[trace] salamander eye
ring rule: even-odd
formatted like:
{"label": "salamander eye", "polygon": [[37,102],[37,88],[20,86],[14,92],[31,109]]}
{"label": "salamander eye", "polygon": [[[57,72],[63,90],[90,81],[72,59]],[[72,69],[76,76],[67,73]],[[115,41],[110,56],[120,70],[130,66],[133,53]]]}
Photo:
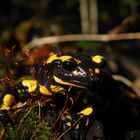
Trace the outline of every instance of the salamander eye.
{"label": "salamander eye", "polygon": [[62,62],[62,68],[67,71],[74,71],[77,67],[77,63],[75,61],[71,60],[64,60],[66,61]]}

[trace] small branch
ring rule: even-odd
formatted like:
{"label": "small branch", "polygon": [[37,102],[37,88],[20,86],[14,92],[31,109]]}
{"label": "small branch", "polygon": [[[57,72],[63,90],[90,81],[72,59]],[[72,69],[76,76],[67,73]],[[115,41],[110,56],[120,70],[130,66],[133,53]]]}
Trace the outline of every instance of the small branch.
{"label": "small branch", "polygon": [[136,95],[136,97],[140,99],[140,90],[133,84],[134,83],[123,76],[119,75],[112,75],[113,76],[111,77],[117,81],[119,81],[123,83],[134,91]]}
{"label": "small branch", "polygon": [[38,46],[46,44],[56,43],[70,41],[98,41],[105,42],[114,41],[125,40],[129,40],[140,39],[140,32],[136,33],[130,33],[114,34],[99,34],[101,35],[93,34],[85,34],[81,35],[83,34],[72,35],[74,34],[68,35],[53,36],[49,37],[44,37],[37,39],[34,40],[29,43],[23,47],[23,50],[35,48],[37,46]]}
{"label": "small branch", "polygon": [[118,57],[120,62],[121,62],[121,64],[125,70],[126,69],[128,72],[132,72],[130,73],[136,77],[134,78],[140,79],[140,69],[138,64],[137,66],[138,61],[135,61],[137,60],[132,57],[124,56],[126,55],[117,54]]}
{"label": "small branch", "polygon": [[2,130],[0,134],[0,140],[3,140],[5,133],[5,129],[3,127]]}
{"label": "small branch", "polygon": [[125,32],[128,28],[136,22],[140,17],[140,15],[132,15],[128,17],[123,20],[120,25],[118,25],[108,32],[110,34],[116,34]]}

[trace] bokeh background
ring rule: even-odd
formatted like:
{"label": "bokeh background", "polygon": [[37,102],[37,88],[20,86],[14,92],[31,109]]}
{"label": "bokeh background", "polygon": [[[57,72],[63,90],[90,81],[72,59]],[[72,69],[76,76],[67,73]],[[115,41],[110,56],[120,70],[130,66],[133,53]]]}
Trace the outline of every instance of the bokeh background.
{"label": "bokeh background", "polygon": [[[108,0],[99,0],[101,1],[93,0],[37,0],[39,1],[29,0],[20,1],[18,0],[0,0],[0,36],[1,52],[6,48],[11,50],[14,46],[14,50],[20,52],[25,45],[34,39],[44,37],[58,35],[81,34],[109,34],[132,33],[139,33],[140,29],[140,13],[140,2],[137,0],[114,0],[116,1]],[[131,71],[132,75],[130,74],[126,75],[130,78],[135,79],[140,77],[139,71],[140,63],[139,65],[140,56],[139,58],[140,48],[140,43],[139,39],[135,40],[135,35],[133,35],[133,39],[129,40],[129,39],[113,41],[101,42],[103,41],[75,41],[60,43],[58,42],[57,46],[66,46],[74,48],[83,47],[87,49],[93,50],[94,54],[99,53],[103,54],[111,60],[110,64],[111,64],[112,69],[116,69],[114,63],[111,61],[120,61],[122,66],[129,71]],[[42,45],[37,45],[36,48],[40,47]],[[114,70],[115,72],[118,70]]]}
{"label": "bokeh background", "polygon": [[[119,78],[131,89],[137,89],[137,98],[133,105],[133,103],[126,108],[121,108],[122,112],[120,113],[120,108],[117,108],[119,113],[115,113],[117,114],[115,122],[119,121],[118,116],[123,118],[129,121],[129,117],[126,115],[130,116],[130,120],[135,121],[131,124],[136,124],[138,131],[138,133],[130,133],[131,136],[140,135],[140,119],[139,103],[140,93],[140,0],[35,0],[0,0],[0,93],[19,82],[22,78],[35,78],[36,70],[39,66],[42,59],[47,58],[52,54],[58,52],[64,52],[75,51],[87,53],[93,55],[99,54],[105,56],[108,66],[106,71],[110,74],[118,74],[124,77]],[[38,126],[38,113],[33,110],[30,113],[23,109],[21,115],[15,111],[17,113],[16,120],[23,123],[19,123],[5,125],[5,127],[0,127],[0,140],[3,137],[8,140],[15,139],[29,139],[32,135],[35,136],[33,131],[36,131],[41,140],[44,139],[48,140],[47,135],[50,135],[50,130],[45,122],[40,130],[35,128]],[[71,41],[64,40],[60,42],[59,40],[61,35],[72,35]],[[81,39],[75,40],[75,35],[81,35]],[[86,35],[87,38],[93,35],[91,40],[85,39],[83,35]],[[28,117],[23,121],[22,119],[29,113]],[[131,113],[126,114],[125,111],[128,109]],[[53,37],[58,41],[52,41],[54,38],[48,38]],[[108,41],[103,41],[105,36]],[[42,43],[43,37],[46,43]],[[130,98],[129,102],[130,102],[134,99]],[[32,109],[35,108],[31,103]],[[114,37],[114,41],[110,39]],[[38,136],[36,139],[39,140]]]}

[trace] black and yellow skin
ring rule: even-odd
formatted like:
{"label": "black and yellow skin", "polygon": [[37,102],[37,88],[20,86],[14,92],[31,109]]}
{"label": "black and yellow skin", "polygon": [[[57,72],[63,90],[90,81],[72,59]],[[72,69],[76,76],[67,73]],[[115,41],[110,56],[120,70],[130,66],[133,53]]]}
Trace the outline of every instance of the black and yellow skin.
{"label": "black and yellow skin", "polygon": [[[51,56],[46,60],[42,62],[37,72],[36,80],[23,80],[19,83],[5,91],[3,95],[1,96],[0,101],[0,119],[5,119],[5,111],[12,109],[14,106],[20,102],[26,102],[26,100],[31,99],[35,97],[39,98],[43,96],[44,97],[49,97],[54,104],[56,104],[57,110],[58,108],[60,112],[65,103],[65,99],[68,99],[68,103],[66,107],[67,112],[65,112],[63,117],[64,125],[64,129],[69,129],[67,128],[73,127],[76,131],[82,127],[79,122],[83,120],[82,125],[87,126],[89,123],[88,119],[92,118],[93,121],[92,115],[93,117],[95,112],[96,112],[95,116],[100,118],[106,125],[106,117],[109,123],[113,118],[117,119],[112,122],[108,124],[104,127],[109,127],[111,133],[114,133],[112,128],[114,124],[117,126],[115,132],[118,132],[119,124],[117,120],[118,120],[123,124],[126,119],[122,119],[121,114],[119,119],[118,119],[120,112],[124,114],[125,109],[123,109],[126,104],[128,106],[129,99],[121,92],[121,90],[119,87],[119,83],[115,81],[112,77],[105,73],[105,67],[106,63],[105,58],[99,55],[91,56],[85,54],[77,53],[61,53],[59,54],[55,54]],[[127,111],[125,114],[129,114]],[[128,118],[128,116],[125,117]]]}
{"label": "black and yellow skin", "polygon": [[[94,83],[92,82],[97,82],[101,77],[102,72],[104,63],[104,58],[100,56],[91,57],[91,56],[81,54],[73,53],[69,53],[65,54],[56,54],[52,56],[44,62],[44,63],[39,69],[37,75],[37,79],[40,85],[44,86],[52,93],[62,92],[65,93],[65,90],[70,87],[85,88],[86,88],[92,85]],[[61,87],[59,91],[59,89],[55,91],[55,87]],[[101,59],[100,60],[99,62],[97,62],[97,59]],[[92,59],[95,58],[95,60]]]}
{"label": "black and yellow skin", "polygon": [[[65,121],[66,127],[71,127],[78,118],[84,116],[90,116],[93,112],[93,107],[88,104],[84,95],[84,99],[81,100],[81,98],[79,94],[77,94],[77,91],[71,93],[72,89],[85,90],[86,90],[91,86],[94,84],[98,83],[102,78],[103,72],[104,74],[105,61],[104,57],[103,57],[99,55],[94,56],[90,56],[85,54],[75,53],[65,53],[61,54],[55,54],[51,56],[46,60],[42,63],[37,72],[36,79],[37,80],[22,80],[21,82],[17,84],[8,91],[8,90],[4,92],[4,94],[1,98],[1,109],[0,107],[1,112],[0,112],[2,117],[2,112],[10,109],[15,105],[20,102],[24,102],[29,98],[36,96],[41,97],[39,96],[44,96],[48,97],[48,96],[53,99],[57,99],[60,105],[61,101],[61,98],[54,98],[59,96],[67,97],[73,102],[82,103],[80,104],[82,105],[73,107],[75,119],[71,118],[71,114],[70,116],[71,111],[65,114],[67,116],[64,121]],[[79,124],[75,125],[75,129],[79,128]],[[77,111],[78,109],[78,112],[74,112]]]}
{"label": "black and yellow skin", "polygon": [[[34,93],[48,95],[54,95],[57,93],[61,94],[60,93],[64,94],[67,93],[67,89],[70,87],[74,87],[81,88],[85,89],[93,84],[93,82],[97,82],[101,77],[102,71],[104,67],[105,61],[103,57],[101,56],[90,56],[81,54],[73,53],[67,53],[65,54],[55,54],[43,62],[43,63],[40,67],[37,73],[36,80],[24,80],[19,83],[20,84],[15,85],[14,90],[15,90],[17,94],[27,94]],[[6,94],[5,92],[5,96],[7,96]],[[14,93],[10,94],[13,95],[13,94]]]}
{"label": "black and yellow skin", "polygon": [[67,53],[63,54],[55,54],[51,56],[46,60],[43,62],[39,69],[37,73],[36,80],[23,80],[18,84],[13,87],[9,91],[5,91],[4,95],[1,98],[1,106],[0,110],[8,110],[15,104],[21,101],[19,100],[20,95],[26,96],[27,98],[31,96],[31,93],[39,95],[54,96],[57,94],[67,94],[68,90],[70,87],[74,87],[82,89],[86,89],[94,83],[101,79],[102,72],[104,68],[105,61],[103,57],[98,55],[94,56],[89,56],[84,54],[72,53]]}

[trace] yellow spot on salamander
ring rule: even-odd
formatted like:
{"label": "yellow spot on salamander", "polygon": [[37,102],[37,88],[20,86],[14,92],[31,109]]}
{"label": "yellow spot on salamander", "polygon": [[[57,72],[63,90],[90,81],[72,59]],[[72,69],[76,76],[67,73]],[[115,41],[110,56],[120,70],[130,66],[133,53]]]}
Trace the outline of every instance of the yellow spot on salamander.
{"label": "yellow spot on salamander", "polygon": [[82,63],[81,62],[79,59],[74,58],[74,59],[77,63],[78,64]]}
{"label": "yellow spot on salamander", "polygon": [[18,89],[18,93],[21,93],[21,90]]}
{"label": "yellow spot on salamander", "polygon": [[67,117],[65,118],[71,120],[72,119],[70,115],[66,115],[65,117]]}
{"label": "yellow spot on salamander", "polygon": [[78,123],[75,127],[75,129],[79,129],[79,125]]}
{"label": "yellow spot on salamander", "polygon": [[60,84],[73,86],[76,87],[82,88],[86,88],[87,87],[77,85],[72,83],[66,82],[55,76],[53,76],[53,77],[55,81],[56,82]]}
{"label": "yellow spot on salamander", "polygon": [[13,95],[9,94],[6,94],[3,99],[3,106],[8,107],[9,107],[13,104],[15,103],[15,99]]}
{"label": "yellow spot on salamander", "polygon": [[101,63],[104,58],[105,57],[103,57],[99,55],[95,55],[97,56],[92,56],[92,61],[99,64],[100,63]]}
{"label": "yellow spot on salamander", "polygon": [[35,80],[23,80],[22,83],[23,85],[28,87],[28,92],[31,93],[29,92],[34,92],[36,90],[37,86],[37,81]]}
{"label": "yellow spot on salamander", "polygon": [[65,91],[63,87],[54,85],[51,85],[50,87],[52,91],[52,92],[56,93],[60,93],[58,92],[63,93]]}
{"label": "yellow spot on salamander", "polygon": [[88,107],[78,113],[79,114],[87,116],[91,115],[93,112],[93,108],[92,107]]}
{"label": "yellow spot on salamander", "polygon": [[96,68],[95,69],[95,73],[98,74],[100,73],[100,69]]}
{"label": "yellow spot on salamander", "polygon": [[50,63],[55,60],[59,60],[63,62],[63,61],[73,58],[70,56],[66,55],[58,57],[57,54],[55,54],[51,56],[46,60],[45,59],[44,64],[46,64]]}
{"label": "yellow spot on salamander", "polygon": [[72,72],[74,75],[78,75],[78,74],[77,70],[76,70]]}
{"label": "yellow spot on salamander", "polygon": [[52,93],[48,91],[48,90],[45,86],[41,86],[40,84],[39,89],[40,93],[46,95],[52,95]]}
{"label": "yellow spot on salamander", "polygon": [[70,127],[71,126],[72,126],[71,122],[67,122],[66,125]]}
{"label": "yellow spot on salamander", "polygon": [[66,55],[59,57],[59,58],[63,63],[63,61],[73,58],[70,56],[64,56]]}
{"label": "yellow spot on salamander", "polygon": [[57,59],[58,58],[56,54],[55,54],[51,56],[46,60],[43,62],[46,64],[53,62],[52,61]]}

